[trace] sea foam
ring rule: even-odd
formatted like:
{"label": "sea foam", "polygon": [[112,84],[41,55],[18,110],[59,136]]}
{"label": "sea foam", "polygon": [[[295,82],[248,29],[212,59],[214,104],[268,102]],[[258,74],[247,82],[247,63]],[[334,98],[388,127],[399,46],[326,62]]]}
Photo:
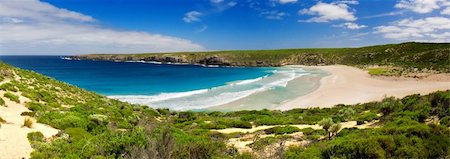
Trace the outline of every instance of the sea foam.
{"label": "sea foam", "polygon": [[225,85],[207,89],[196,90],[184,92],[162,93],[155,95],[121,95],[109,96],[109,97],[132,103],[139,104],[149,105],[150,107],[159,108],[163,107],[175,110],[203,109],[205,108],[222,105],[244,98],[256,93],[266,91],[272,89],[286,87],[290,81],[302,76],[309,74],[309,73],[300,68],[290,67],[282,67],[275,70],[269,75],[252,79],[230,82]]}

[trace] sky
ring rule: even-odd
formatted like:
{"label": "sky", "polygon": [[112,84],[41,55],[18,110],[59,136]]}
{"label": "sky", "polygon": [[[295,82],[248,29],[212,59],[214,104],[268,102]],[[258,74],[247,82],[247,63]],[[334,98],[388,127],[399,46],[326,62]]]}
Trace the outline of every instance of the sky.
{"label": "sky", "polygon": [[392,43],[399,43],[408,41],[429,42],[450,42],[450,0],[262,0],[0,0],[0,55],[67,55],[97,53],[133,53],[199,51],[304,48],[355,47]]}

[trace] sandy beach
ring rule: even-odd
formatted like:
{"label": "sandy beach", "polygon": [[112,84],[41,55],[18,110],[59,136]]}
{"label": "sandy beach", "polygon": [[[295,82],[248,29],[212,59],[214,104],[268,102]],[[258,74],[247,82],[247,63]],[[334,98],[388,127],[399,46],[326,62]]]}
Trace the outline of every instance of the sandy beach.
{"label": "sandy beach", "polygon": [[450,81],[448,78],[413,80],[398,80],[378,78],[373,77],[363,70],[354,67],[339,65],[333,65],[329,66],[302,66],[306,68],[320,69],[330,73],[331,74],[321,79],[319,88],[308,94],[297,98],[282,104],[275,109],[286,110],[297,108],[318,107],[331,107],[338,104],[354,104],[381,100],[387,96],[392,96],[400,98],[413,94],[426,94],[440,90],[446,90],[450,89]]}

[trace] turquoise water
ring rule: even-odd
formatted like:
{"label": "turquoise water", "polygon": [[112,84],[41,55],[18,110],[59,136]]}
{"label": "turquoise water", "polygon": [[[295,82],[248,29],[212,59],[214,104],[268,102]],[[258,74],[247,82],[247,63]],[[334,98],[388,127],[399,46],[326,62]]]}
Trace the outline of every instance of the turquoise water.
{"label": "turquoise water", "polygon": [[[166,107],[176,110],[199,109],[222,105],[238,101],[259,93],[276,90],[276,94],[283,94],[289,82],[299,77],[311,74],[311,73],[300,68],[259,68],[237,67],[207,67],[191,65],[174,65],[127,62],[65,60],[57,56],[0,56],[0,60],[17,67],[34,71],[68,83],[89,90],[114,98],[132,103],[143,104],[153,107]],[[285,100],[282,95],[276,98],[278,100]],[[272,101],[276,103],[280,101]]]}

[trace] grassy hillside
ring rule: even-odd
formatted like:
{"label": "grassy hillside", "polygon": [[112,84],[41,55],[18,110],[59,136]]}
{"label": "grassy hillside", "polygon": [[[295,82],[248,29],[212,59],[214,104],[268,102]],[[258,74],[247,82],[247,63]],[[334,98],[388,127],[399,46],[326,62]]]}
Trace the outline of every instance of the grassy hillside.
{"label": "grassy hillside", "polygon": [[435,70],[441,72],[449,72],[450,50],[450,43],[412,43],[393,44],[373,46],[357,48],[338,48],[316,49],[294,49],[272,50],[221,51],[207,52],[161,53],[157,54],[153,53],[143,54],[101,54],[81,55],[73,58],[93,60],[142,61],[149,61],[170,62],[213,65],[236,66],[279,66],[296,64],[307,65],[322,65],[339,64],[362,67],[369,65],[378,65],[399,67],[405,69],[424,69]]}
{"label": "grassy hillside", "polygon": [[[81,89],[33,72],[12,67],[0,62],[0,90],[8,92],[14,92],[29,99],[26,105],[31,111],[21,115],[35,117],[38,122],[47,124],[60,130],[59,134],[53,138],[44,140],[41,133],[30,133],[28,137],[34,149],[31,158],[446,158],[450,157],[450,107],[450,91],[438,92],[427,95],[412,95],[402,99],[386,98],[384,101],[354,105],[341,105],[331,108],[296,109],[284,112],[267,110],[255,111],[219,112],[175,112],[164,109],[151,109],[146,106],[134,105],[115,100]],[[225,128],[248,128],[265,125],[264,129],[246,133],[241,132],[227,133],[212,130],[228,130]],[[230,145],[236,138],[246,142],[247,151]],[[358,125],[344,127],[353,121]],[[309,128],[298,128],[305,125]]]}

